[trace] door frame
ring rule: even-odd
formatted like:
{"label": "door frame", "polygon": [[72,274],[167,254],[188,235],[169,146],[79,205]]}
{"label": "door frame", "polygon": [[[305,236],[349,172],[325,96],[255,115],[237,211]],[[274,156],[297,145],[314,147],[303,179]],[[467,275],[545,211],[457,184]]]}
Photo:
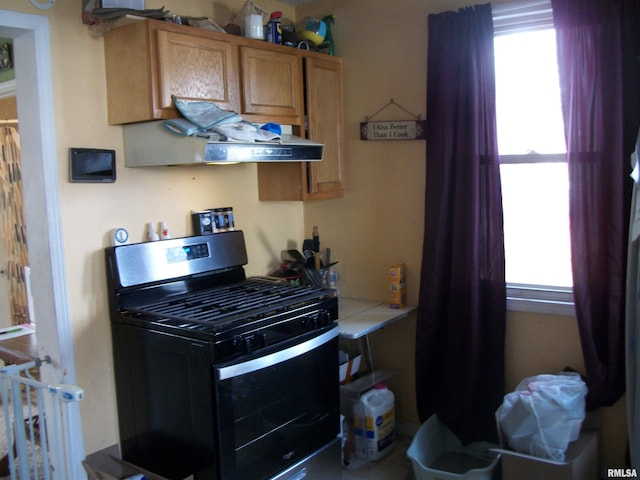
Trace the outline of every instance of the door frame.
{"label": "door frame", "polygon": [[[33,317],[37,326],[38,354],[40,358],[50,357],[53,362],[43,364],[41,370],[42,380],[49,383],[76,383],[76,372],[71,323],[69,314],[58,186],[58,164],[51,74],[50,30],[48,17],[5,10],[0,10],[0,36],[13,39],[18,117],[20,127],[23,185],[31,277],[31,290],[35,299]],[[74,479],[83,479],[87,476],[82,466],[84,455],[82,428],[78,402],[71,402],[69,421],[73,432],[69,439]]]}

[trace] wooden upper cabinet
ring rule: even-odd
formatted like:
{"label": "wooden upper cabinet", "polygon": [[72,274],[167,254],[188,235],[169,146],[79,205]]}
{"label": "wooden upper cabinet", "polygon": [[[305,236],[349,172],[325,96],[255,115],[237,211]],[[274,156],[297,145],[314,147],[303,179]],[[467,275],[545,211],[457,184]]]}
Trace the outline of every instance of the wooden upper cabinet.
{"label": "wooden upper cabinet", "polygon": [[240,62],[242,93],[242,109],[240,113],[244,115],[250,115],[253,121],[270,121],[290,125],[302,125],[304,120],[304,106],[302,68],[302,58],[295,52],[276,51],[266,44],[264,48],[253,47],[244,45],[240,46]]}
{"label": "wooden upper cabinet", "polygon": [[105,38],[105,55],[109,117],[109,124],[120,124],[178,117],[178,113],[172,103],[171,95],[196,100],[214,101],[222,110],[239,111],[238,61],[237,48],[221,34],[202,30],[195,36],[192,28],[153,20],[136,22],[113,30]]}
{"label": "wooden upper cabinet", "polygon": [[308,198],[315,199],[339,197],[344,195],[344,170],[343,135],[344,129],[343,106],[342,69],[341,59],[333,57],[322,58],[309,56],[305,58],[306,89],[306,102],[308,137],[313,140],[325,145],[323,162],[311,162],[307,163],[308,177]]}
{"label": "wooden upper cabinet", "polygon": [[308,200],[340,197],[344,195],[344,137],[342,63],[340,58],[186,26],[150,19],[135,22],[113,29],[104,38],[109,124],[122,124],[179,117],[172,101],[172,95],[186,99],[212,101],[222,109],[240,113],[246,121],[258,123],[273,122],[292,126],[294,133],[325,144],[323,162],[258,163],[259,200]]}

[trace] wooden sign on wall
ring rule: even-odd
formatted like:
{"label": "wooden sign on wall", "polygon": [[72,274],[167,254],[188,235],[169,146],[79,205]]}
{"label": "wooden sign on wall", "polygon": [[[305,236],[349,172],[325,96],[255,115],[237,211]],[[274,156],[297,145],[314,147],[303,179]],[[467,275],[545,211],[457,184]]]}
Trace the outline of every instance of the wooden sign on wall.
{"label": "wooden sign on wall", "polygon": [[360,136],[361,140],[408,140],[425,139],[426,135],[425,128],[427,123],[423,120],[411,120],[407,121],[387,121],[365,122],[361,122]]}

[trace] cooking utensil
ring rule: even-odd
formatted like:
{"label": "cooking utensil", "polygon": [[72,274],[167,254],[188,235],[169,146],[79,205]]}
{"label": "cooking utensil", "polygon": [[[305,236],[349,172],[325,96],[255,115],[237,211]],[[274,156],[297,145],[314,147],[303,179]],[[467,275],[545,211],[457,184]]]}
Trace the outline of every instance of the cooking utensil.
{"label": "cooking utensil", "polygon": [[320,251],[320,247],[319,232],[318,226],[313,226],[312,236],[313,244],[313,248],[314,252],[318,252]]}
{"label": "cooking utensil", "polygon": [[304,257],[303,256],[298,250],[289,250],[289,254],[297,261],[304,261]]}

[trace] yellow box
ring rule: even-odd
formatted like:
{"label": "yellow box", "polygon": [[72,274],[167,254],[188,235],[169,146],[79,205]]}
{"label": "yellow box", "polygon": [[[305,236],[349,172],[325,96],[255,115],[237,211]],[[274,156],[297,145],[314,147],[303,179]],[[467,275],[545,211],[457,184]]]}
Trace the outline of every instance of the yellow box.
{"label": "yellow box", "polygon": [[389,303],[391,308],[403,308],[406,304],[406,267],[404,263],[398,263],[389,267],[388,275],[389,291]]}

